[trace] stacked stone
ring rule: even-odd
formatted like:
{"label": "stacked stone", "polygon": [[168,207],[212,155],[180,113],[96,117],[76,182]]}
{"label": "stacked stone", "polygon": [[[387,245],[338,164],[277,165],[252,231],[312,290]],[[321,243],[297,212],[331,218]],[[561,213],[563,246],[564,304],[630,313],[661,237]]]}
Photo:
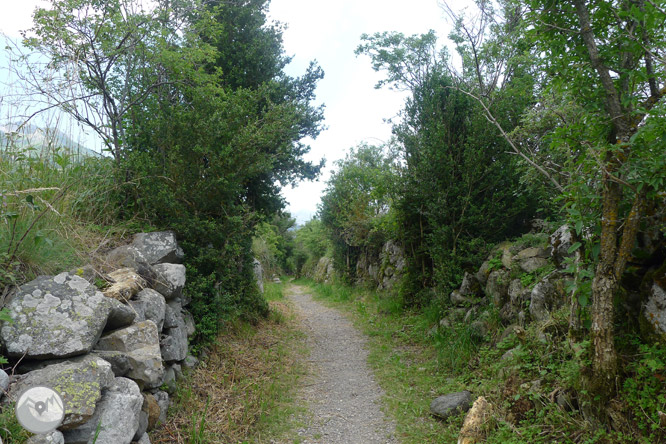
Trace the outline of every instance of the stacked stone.
{"label": "stacked stone", "polygon": [[[52,276],[41,276],[17,289],[6,304],[13,322],[4,322],[0,331],[0,336],[7,356],[20,361],[19,375],[10,377],[6,401],[13,402],[27,388],[40,385],[53,388],[62,396],[65,406],[65,417],[59,429],[47,437],[32,437],[32,442],[90,443],[98,432],[96,444],[111,444],[150,443],[147,432],[165,420],[170,395],[175,389],[176,379],[182,376],[182,368],[193,368],[198,361],[188,354],[188,338],[194,334],[194,320],[185,308],[189,302],[183,293],[186,278],[182,252],[172,231],[136,234],[133,243],[113,250],[107,256],[107,265],[114,270],[105,276],[88,267]],[[112,283],[103,291],[98,290],[94,283],[100,277]]]}

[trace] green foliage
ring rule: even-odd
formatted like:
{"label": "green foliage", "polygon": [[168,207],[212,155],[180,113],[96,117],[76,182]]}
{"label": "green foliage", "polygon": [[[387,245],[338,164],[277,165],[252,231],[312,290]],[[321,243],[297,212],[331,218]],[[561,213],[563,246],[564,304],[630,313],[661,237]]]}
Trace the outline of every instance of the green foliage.
{"label": "green foliage", "polygon": [[[408,288],[406,296],[415,299],[420,288],[438,286],[444,294],[459,284],[465,269],[475,267],[487,253],[488,244],[519,233],[536,210],[536,196],[520,182],[516,157],[508,155],[506,143],[487,122],[478,103],[459,89],[445,67],[449,62],[446,54],[433,54],[434,37],[432,33],[406,38],[399,34],[378,34],[372,37],[364,36],[365,42],[357,51],[371,56],[374,69],[387,72],[387,83],[409,90],[413,96],[408,100],[402,119],[394,128],[402,161],[394,206],[401,242],[408,253]],[[507,116],[521,112],[527,101],[497,93],[496,103]],[[507,85],[525,80],[517,74],[506,81]]]}
{"label": "green foliage", "polygon": [[313,218],[295,231],[294,266],[298,276],[304,276],[312,274],[320,258],[326,256],[332,256],[332,247],[329,233],[319,219]]}
{"label": "green foliage", "polygon": [[664,389],[664,382],[666,371],[666,352],[661,344],[645,344],[634,338],[634,344],[637,348],[638,356],[627,368],[628,376],[625,380],[621,392],[622,397],[628,403],[638,427],[642,434],[653,442],[658,442],[665,437],[660,422],[660,417],[658,413],[666,410],[666,393]]}
{"label": "green foliage", "polygon": [[295,220],[288,214],[282,214],[274,215],[270,221],[263,221],[256,226],[254,236],[252,242],[252,250],[254,257],[258,259],[262,264],[264,272],[268,277],[273,275],[292,274],[296,272],[296,266],[293,251],[295,247],[294,235],[292,229],[295,224]]}
{"label": "green foliage", "polygon": [[0,223],[4,226],[0,233],[0,288],[20,284],[40,274],[51,274],[79,264],[77,248],[82,248],[89,237],[94,237],[83,224],[105,223],[113,219],[114,214],[112,197],[113,188],[106,188],[113,179],[113,175],[104,159],[80,158],[57,145],[57,141],[47,139],[47,146],[37,154],[37,150],[29,146],[21,146],[9,140],[0,157]]}

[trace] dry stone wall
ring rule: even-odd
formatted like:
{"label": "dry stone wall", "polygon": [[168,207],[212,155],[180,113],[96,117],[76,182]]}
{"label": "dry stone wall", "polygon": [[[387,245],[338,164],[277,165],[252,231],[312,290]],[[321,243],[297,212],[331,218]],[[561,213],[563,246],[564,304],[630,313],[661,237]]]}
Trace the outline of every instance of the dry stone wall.
{"label": "dry stone wall", "polygon": [[[147,432],[165,420],[169,401],[169,392],[173,393],[177,379],[181,377],[183,369],[192,369],[199,361],[188,353],[188,338],[194,334],[194,320],[186,308],[188,301],[182,291],[186,281],[183,253],[172,231],[136,234],[132,243],[115,249],[108,254],[102,267],[86,267],[52,276],[42,276],[21,286],[9,298],[7,304],[12,321],[1,324],[0,337],[5,355],[14,361],[16,373],[10,377],[0,370],[0,387],[4,396],[3,402],[14,402],[25,389],[39,385],[51,387],[62,396],[65,406],[65,417],[59,429],[48,436],[34,436],[30,442],[92,443],[99,426],[96,444],[128,444],[135,442],[146,444],[150,442]],[[95,285],[101,278],[111,284],[101,290]]]}

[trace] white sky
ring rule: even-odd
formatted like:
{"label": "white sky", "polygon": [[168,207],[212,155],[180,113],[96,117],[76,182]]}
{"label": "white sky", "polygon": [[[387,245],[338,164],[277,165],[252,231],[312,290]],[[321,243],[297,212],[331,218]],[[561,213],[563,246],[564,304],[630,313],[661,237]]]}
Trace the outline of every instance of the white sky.
{"label": "white sky", "polygon": [[383,120],[393,117],[402,109],[406,94],[386,89],[375,90],[374,85],[383,75],[373,72],[369,57],[353,55],[362,34],[397,30],[407,35],[424,33],[433,28],[442,40],[448,35],[450,28],[436,0],[272,0],[270,10],[273,19],[286,23],[288,27],[284,34],[284,45],[287,54],[295,57],[287,69],[288,74],[296,76],[304,72],[310,60],[317,60],[326,73],[317,90],[317,100],[325,105],[325,125],[329,128],[311,143],[312,149],[307,159],[317,160],[323,157],[327,158],[327,167],[319,182],[306,182],[295,188],[284,188],[283,193],[289,204],[288,209],[300,224],[310,219],[314,214],[334,161],[344,157],[348,149],[364,141],[373,144],[385,142],[391,137],[391,127]]}
{"label": "white sky", "polygon": [[[355,57],[354,51],[360,42],[360,34],[388,31],[398,31],[407,35],[427,32],[433,28],[442,40],[448,35],[450,26],[436,0],[301,0],[272,0],[269,13],[273,19],[288,24],[283,38],[286,53],[295,57],[287,69],[288,75],[302,76],[311,60],[316,60],[326,73],[317,90],[317,102],[325,104],[325,125],[329,128],[311,143],[312,149],[307,158],[316,162],[324,156],[327,160],[327,167],[319,182],[306,182],[295,188],[286,188],[283,193],[289,204],[288,209],[300,224],[307,221],[315,214],[317,205],[334,160],[343,158],[348,149],[364,141],[377,144],[387,141],[391,137],[390,125],[383,120],[395,116],[403,106],[406,94],[386,89],[374,90],[374,84],[383,76],[372,71],[369,57]],[[0,0],[0,31],[11,37],[19,37],[19,31],[31,27],[31,17],[35,7],[49,5],[49,0]],[[449,2],[455,7],[464,5],[468,0],[459,0]]]}

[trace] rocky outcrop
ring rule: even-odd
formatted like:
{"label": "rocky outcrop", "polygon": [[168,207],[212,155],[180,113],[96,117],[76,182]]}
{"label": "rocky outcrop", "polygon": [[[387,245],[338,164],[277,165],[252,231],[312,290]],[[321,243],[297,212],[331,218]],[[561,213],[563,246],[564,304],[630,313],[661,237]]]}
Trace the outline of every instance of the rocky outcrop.
{"label": "rocky outcrop", "polygon": [[[65,419],[57,432],[39,438],[33,437],[30,442],[62,442],[71,443],[90,443],[100,425],[97,443],[129,444],[133,442],[150,443],[146,432],[165,420],[169,401],[168,394],[156,388],[164,385],[174,392],[177,379],[182,378],[183,369],[193,369],[199,361],[188,354],[188,337],[195,333],[195,324],[191,314],[184,309],[188,301],[185,292],[185,267],[178,263],[184,258],[172,232],[138,234],[132,244],[114,249],[98,269],[89,266],[55,276],[42,276],[20,287],[6,302],[12,322],[3,322],[0,329],[0,338],[8,356],[16,362],[21,359],[20,371],[24,374],[10,378],[4,372],[0,373],[0,387],[13,399],[28,387],[39,385],[51,386],[62,396],[65,406]],[[91,282],[98,282],[101,277],[111,284],[102,292]]]}

